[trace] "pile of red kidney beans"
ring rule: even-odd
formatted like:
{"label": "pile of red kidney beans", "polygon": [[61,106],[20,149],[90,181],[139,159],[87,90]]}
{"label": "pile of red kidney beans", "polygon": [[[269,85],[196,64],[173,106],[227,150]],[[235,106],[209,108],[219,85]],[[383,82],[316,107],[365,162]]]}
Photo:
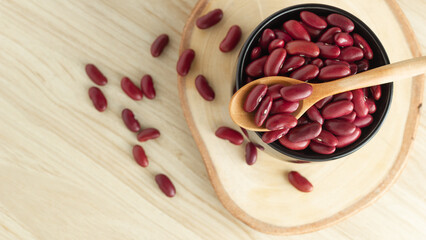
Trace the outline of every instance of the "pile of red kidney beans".
{"label": "pile of red kidney beans", "polygon": [[[346,147],[354,142],[361,136],[362,128],[369,126],[373,121],[372,115],[376,110],[375,102],[381,98],[381,86],[376,86],[342,93],[322,99],[309,109],[300,119],[296,119],[290,114],[298,108],[299,101],[307,97],[312,93],[312,89],[308,83],[317,83],[330,81],[365,71],[369,68],[369,62],[373,57],[373,52],[369,45],[363,37],[353,32],[355,28],[353,22],[345,16],[333,13],[327,16],[319,16],[309,11],[301,11],[299,15],[300,19],[286,20],[279,29],[264,29],[257,45],[250,50],[250,63],[245,67],[246,83],[265,76],[284,76],[300,80],[301,84],[290,86],[285,86],[278,84],[268,86],[261,84],[253,87],[245,102],[245,112],[255,112],[254,122],[258,126],[264,126],[271,131],[263,134],[262,139],[266,144],[278,140],[281,145],[292,150],[303,150],[309,147],[313,151],[319,154],[333,154],[337,148]],[[292,96],[299,94],[299,98]]]}

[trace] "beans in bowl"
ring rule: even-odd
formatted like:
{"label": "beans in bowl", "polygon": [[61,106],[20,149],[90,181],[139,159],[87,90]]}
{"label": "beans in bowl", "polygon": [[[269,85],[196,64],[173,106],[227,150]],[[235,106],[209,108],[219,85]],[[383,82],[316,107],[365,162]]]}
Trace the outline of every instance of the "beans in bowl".
{"label": "beans in bowl", "polygon": [[356,26],[350,19],[342,15],[334,13],[326,16],[320,16],[310,11],[301,11],[298,19],[288,20],[282,23],[281,27],[276,29],[265,29],[262,33],[258,42],[250,51],[250,61],[245,67],[246,78],[245,83],[267,76],[284,76],[300,80],[300,84],[289,86],[285,86],[278,84],[268,86],[261,84],[255,86],[249,94],[244,104],[245,111],[255,113],[254,121],[257,126],[264,126],[272,131],[263,134],[262,139],[267,144],[278,140],[284,147],[294,150],[303,150],[309,147],[313,151],[320,154],[333,154],[337,148],[346,147],[354,142],[361,136],[362,128],[369,126],[373,121],[373,114],[376,110],[375,102],[381,98],[381,86],[376,86],[342,93],[322,99],[313,106],[298,120],[291,115],[298,107],[298,101],[307,97],[312,93],[312,89],[308,83],[317,83],[331,81],[368,70],[370,61],[373,57],[373,51],[365,39],[360,35],[354,32]]}

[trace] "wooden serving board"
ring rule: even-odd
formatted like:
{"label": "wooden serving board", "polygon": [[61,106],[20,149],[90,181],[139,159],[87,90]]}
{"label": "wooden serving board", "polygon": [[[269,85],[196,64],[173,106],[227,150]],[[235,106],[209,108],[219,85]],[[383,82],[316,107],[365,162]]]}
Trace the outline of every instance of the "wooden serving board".
{"label": "wooden serving board", "polygon": [[[261,1],[257,0],[218,0],[214,1],[200,0],[193,10],[184,29],[179,52],[191,47],[197,54],[189,75],[177,78],[183,110],[190,129],[201,153],[212,184],[221,202],[230,213],[253,228],[266,233],[286,235],[304,233],[321,229],[343,220],[374,202],[393,184],[405,166],[407,154],[416,128],[423,91],[424,77],[395,83],[393,101],[388,115],[378,134],[360,150],[345,158],[325,163],[295,164],[276,159],[262,152],[258,156],[258,162],[252,166],[246,165],[244,159],[244,146],[236,146],[218,138],[213,134],[217,128],[224,125],[238,129],[228,114],[228,106],[234,81],[234,72],[240,48],[249,34],[263,19],[280,9],[293,5],[310,2],[317,2],[336,6],[350,12],[365,22],[377,35],[386,49],[391,63],[420,55],[417,42],[407,21],[396,3],[392,0],[335,1],[328,0],[320,1],[278,0]],[[218,46],[230,27],[237,23],[243,30],[242,40],[234,51],[227,53],[220,52]],[[199,30],[194,23],[197,18],[215,8],[221,8],[224,12],[224,18],[219,24],[207,30]],[[310,193],[299,192],[290,185],[286,177],[290,170],[299,171],[313,183],[314,191]],[[198,74],[205,74],[216,94],[216,99],[212,102],[204,101],[195,89],[194,80]]]}

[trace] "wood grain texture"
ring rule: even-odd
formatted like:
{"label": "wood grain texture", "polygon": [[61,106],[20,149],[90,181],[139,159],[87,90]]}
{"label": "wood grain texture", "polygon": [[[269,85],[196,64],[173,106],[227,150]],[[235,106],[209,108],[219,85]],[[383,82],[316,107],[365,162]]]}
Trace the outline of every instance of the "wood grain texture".
{"label": "wood grain texture", "polygon": [[[321,231],[299,236],[285,237],[271,236],[255,231],[232,216],[220,203],[210,183],[199,152],[189,132],[179,102],[175,69],[181,32],[196,0],[159,1],[52,1],[7,1],[0,1],[1,30],[0,36],[0,239],[420,239],[426,236],[425,197],[426,187],[418,183],[426,181],[424,157],[426,129],[424,108],[419,108],[422,115],[417,136],[406,169],[397,183],[375,204],[347,220]],[[151,161],[147,169],[140,168],[131,158],[131,146],[137,143],[135,136],[124,127],[119,116],[124,106],[134,110],[143,127],[157,127],[163,133],[159,139],[143,144]],[[109,108],[104,114],[93,110],[86,91],[92,84],[84,72],[84,65],[89,62],[96,63],[109,79],[109,84],[102,88],[109,101]],[[120,91],[119,79],[126,75],[137,82],[146,72],[153,75],[158,97],[152,101],[133,102]],[[426,50],[426,31],[424,27],[426,6],[423,1],[399,0],[421,43],[422,51]],[[153,176],[160,172],[168,174],[176,186],[177,196],[172,199],[166,198],[156,187]],[[171,41],[160,58],[154,60],[149,53],[150,44],[160,33],[169,33]]]}

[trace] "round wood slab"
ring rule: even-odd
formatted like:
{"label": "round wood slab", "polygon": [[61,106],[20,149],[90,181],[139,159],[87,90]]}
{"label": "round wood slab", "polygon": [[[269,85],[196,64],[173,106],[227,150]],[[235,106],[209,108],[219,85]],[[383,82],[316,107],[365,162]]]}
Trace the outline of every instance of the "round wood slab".
{"label": "round wood slab", "polygon": [[[178,78],[180,98],[187,122],[204,160],[212,184],[223,206],[236,217],[253,228],[266,233],[286,235],[303,233],[318,230],[339,222],[364,208],[379,198],[395,181],[405,166],[407,154],[415,132],[419,115],[418,108],[422,101],[424,77],[395,83],[393,101],[388,115],[378,134],[360,150],[349,156],[338,160],[324,163],[295,164],[276,159],[262,152],[258,156],[258,162],[251,167],[246,164],[244,158],[244,145],[236,146],[218,138],[213,134],[220,125],[239,129],[232,121],[228,112],[228,105],[233,87],[234,73],[239,50],[249,34],[263,19],[282,8],[311,1],[287,0],[241,0],[237,1],[219,0],[214,1],[200,0],[193,10],[184,29],[180,48],[180,52],[188,48],[195,49],[196,57],[189,75]],[[420,55],[419,48],[410,26],[398,6],[393,0],[385,1],[360,0],[356,2],[348,0],[338,1],[325,0],[320,2],[347,10],[365,22],[376,34],[382,42],[392,63]],[[234,51],[227,53],[219,52],[219,44],[233,24],[238,24],[243,30],[242,40]],[[225,16],[220,23],[210,29],[202,30],[195,27],[195,19],[215,8],[221,8]],[[292,170],[298,171],[309,179],[314,185],[314,191],[310,193],[303,193],[296,190],[287,180],[287,173]],[[216,94],[215,101],[209,102],[202,99],[195,88],[194,79],[199,74],[203,74],[209,81]]]}

